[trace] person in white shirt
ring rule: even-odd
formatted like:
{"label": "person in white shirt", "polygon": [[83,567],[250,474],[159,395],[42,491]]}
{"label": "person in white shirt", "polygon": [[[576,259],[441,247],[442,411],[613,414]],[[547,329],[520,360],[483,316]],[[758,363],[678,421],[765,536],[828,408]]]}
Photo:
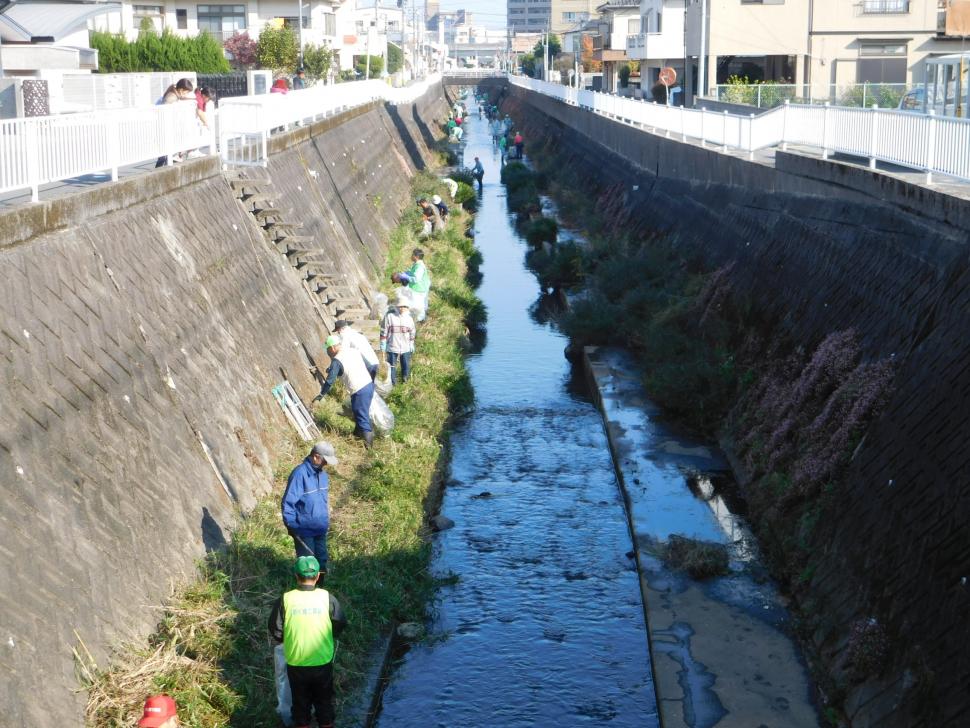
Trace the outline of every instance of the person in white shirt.
{"label": "person in white shirt", "polygon": [[370,342],[365,335],[354,329],[351,322],[344,320],[336,320],[335,325],[335,333],[340,336],[344,346],[358,351],[362,356],[372,380],[376,379],[379,366],[379,360]]}

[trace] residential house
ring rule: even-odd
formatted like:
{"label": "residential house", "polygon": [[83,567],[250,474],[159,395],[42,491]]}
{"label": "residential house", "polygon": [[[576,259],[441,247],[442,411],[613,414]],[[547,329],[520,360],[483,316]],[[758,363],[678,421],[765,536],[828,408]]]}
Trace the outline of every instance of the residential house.
{"label": "residential house", "polygon": [[594,22],[597,30],[593,38],[593,59],[603,62],[602,91],[612,93],[620,92],[619,68],[630,60],[626,52],[628,36],[640,34],[640,7],[639,0],[609,0],[596,8],[600,18]]}
{"label": "residential house", "polygon": [[640,0],[640,33],[629,35],[627,39],[627,54],[629,58],[640,62],[641,85],[644,97],[649,98],[650,89],[659,81],[660,70],[665,67],[672,67],[677,75],[677,84],[681,84],[685,74],[685,20],[686,0]]}

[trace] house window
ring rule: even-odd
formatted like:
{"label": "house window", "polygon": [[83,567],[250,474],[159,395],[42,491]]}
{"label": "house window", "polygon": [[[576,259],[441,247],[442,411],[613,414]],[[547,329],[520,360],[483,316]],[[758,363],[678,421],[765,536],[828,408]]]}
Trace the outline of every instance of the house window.
{"label": "house window", "polygon": [[909,0],[862,0],[861,7],[863,14],[903,14],[909,12]]}
{"label": "house window", "polygon": [[891,41],[861,41],[859,45],[859,58],[856,65],[857,82],[902,84],[907,82],[907,44]]}
{"label": "house window", "polygon": [[859,52],[860,56],[907,56],[907,44],[890,41],[860,41],[859,48]]}
{"label": "house window", "polygon": [[336,36],[336,19],[334,13],[323,13],[324,24],[323,31],[325,36]]}
{"label": "house window", "polygon": [[246,5],[197,5],[198,25],[200,30],[218,34],[224,34],[247,29],[246,18]]}
{"label": "house window", "polygon": [[627,35],[639,35],[641,28],[641,22],[639,17],[637,18],[628,19],[628,24]]}
{"label": "house window", "polygon": [[163,6],[155,5],[133,5],[133,24],[136,29],[141,29],[145,19],[149,20],[156,31],[161,31],[164,24],[164,10]]}
{"label": "house window", "polygon": [[[296,15],[292,17],[282,17],[284,27],[289,29],[296,30],[299,28],[299,19]],[[304,29],[308,29],[310,26],[310,16],[307,14],[302,17],[302,24]]]}
{"label": "house window", "polygon": [[176,25],[177,29],[183,30],[187,29],[187,9],[176,9]]}

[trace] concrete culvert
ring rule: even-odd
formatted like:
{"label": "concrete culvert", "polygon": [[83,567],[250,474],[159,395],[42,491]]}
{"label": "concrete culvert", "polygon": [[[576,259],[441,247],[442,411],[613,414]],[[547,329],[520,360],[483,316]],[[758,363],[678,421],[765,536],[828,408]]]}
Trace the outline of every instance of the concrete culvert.
{"label": "concrete culvert", "polygon": [[684,570],[692,577],[696,579],[704,579],[727,574],[729,570],[729,560],[726,545],[692,539],[676,535],[671,535],[667,543],[661,547],[660,557],[671,567]]}

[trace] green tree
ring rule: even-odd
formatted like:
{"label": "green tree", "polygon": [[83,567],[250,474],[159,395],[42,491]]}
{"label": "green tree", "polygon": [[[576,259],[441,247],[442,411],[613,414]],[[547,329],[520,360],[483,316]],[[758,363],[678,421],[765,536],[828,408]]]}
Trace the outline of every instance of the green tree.
{"label": "green tree", "polygon": [[536,77],[536,64],[537,66],[535,54],[527,53],[520,58],[520,65],[524,74],[534,78]]}
{"label": "green tree", "polygon": [[[561,42],[558,36],[551,34],[548,37],[549,54],[550,60],[559,55],[562,51]],[[544,58],[545,48],[544,43],[540,39],[533,48],[533,56],[536,58]]]}
{"label": "green tree", "polygon": [[271,69],[279,73],[292,74],[297,66],[298,58],[298,44],[295,36],[291,30],[284,27],[278,28],[265,27],[260,34],[257,47],[257,55],[260,66],[265,69]]}
{"label": "green tree", "polygon": [[303,64],[307,77],[312,81],[324,79],[328,77],[333,61],[333,53],[332,49],[326,46],[316,46],[313,44],[308,44],[304,47],[303,58]]}
{"label": "green tree", "polygon": [[389,74],[394,74],[402,68],[404,59],[403,50],[398,46],[389,42],[387,48],[387,70]]}
{"label": "green tree", "polygon": [[[380,77],[384,65],[383,57],[371,55],[370,57],[369,74],[370,78]],[[368,56],[364,55],[357,57],[354,68],[362,76],[367,75],[367,62]]]}
{"label": "green tree", "polygon": [[622,88],[626,88],[628,86],[631,73],[631,67],[629,63],[624,63],[619,67],[618,72],[619,81]]}

